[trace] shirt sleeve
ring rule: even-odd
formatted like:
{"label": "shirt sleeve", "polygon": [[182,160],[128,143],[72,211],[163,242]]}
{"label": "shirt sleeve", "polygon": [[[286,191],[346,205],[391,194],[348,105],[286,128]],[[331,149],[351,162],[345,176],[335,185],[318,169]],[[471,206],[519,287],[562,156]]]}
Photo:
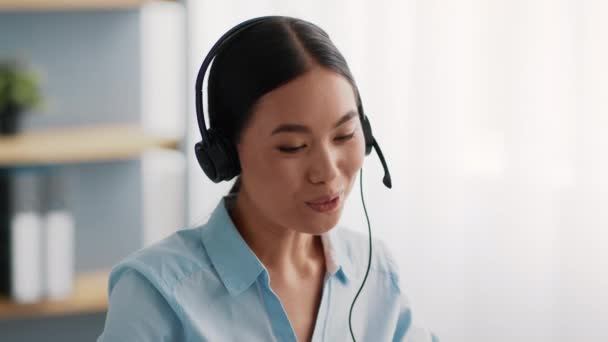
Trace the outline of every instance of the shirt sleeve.
{"label": "shirt sleeve", "polygon": [[405,295],[401,294],[400,301],[401,302],[398,320],[393,339],[393,342],[439,342],[439,339],[429,330],[419,326],[412,324],[412,315],[410,306]]}
{"label": "shirt sleeve", "polygon": [[115,277],[111,277],[110,286],[109,306],[103,331],[96,342],[123,341],[182,341],[181,330],[181,324],[177,316],[166,300],[150,281],[134,269],[126,269]]}

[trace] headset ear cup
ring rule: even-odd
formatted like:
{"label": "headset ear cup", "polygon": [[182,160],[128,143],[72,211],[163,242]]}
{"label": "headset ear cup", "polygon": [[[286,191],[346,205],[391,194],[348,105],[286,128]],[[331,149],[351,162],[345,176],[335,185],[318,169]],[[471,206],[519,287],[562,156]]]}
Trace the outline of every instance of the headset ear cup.
{"label": "headset ear cup", "polygon": [[208,140],[195,144],[195,153],[199,164],[205,173],[213,182],[217,183],[226,180],[230,180],[240,173],[240,165],[236,151],[232,144],[218,132],[210,128],[206,135]]}
{"label": "headset ear cup", "polygon": [[201,141],[195,144],[195,155],[200,166],[209,179],[216,183],[218,182],[218,177],[217,170],[213,161],[213,159],[208,152],[207,143]]}
{"label": "headset ear cup", "polygon": [[236,149],[234,145],[222,134],[215,132],[216,142],[218,150],[218,153],[221,157],[221,164],[216,167],[221,175],[221,180],[229,181],[240,173],[240,162],[238,158],[238,154]]}
{"label": "headset ear cup", "polygon": [[368,118],[365,114],[361,114],[361,123],[364,136],[365,144],[365,155],[369,155],[371,152],[373,147],[373,143],[374,141],[370,123]]}

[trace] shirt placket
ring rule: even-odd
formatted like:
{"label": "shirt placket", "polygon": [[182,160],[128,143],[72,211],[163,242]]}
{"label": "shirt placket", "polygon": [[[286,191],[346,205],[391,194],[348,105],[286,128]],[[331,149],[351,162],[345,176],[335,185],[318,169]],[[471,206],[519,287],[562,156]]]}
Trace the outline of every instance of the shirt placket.
{"label": "shirt placket", "polygon": [[322,291],[322,296],[321,301],[318,312],[314,330],[312,338],[312,342],[321,342],[325,340],[325,333],[327,328],[328,312],[329,312],[330,294],[331,279],[329,275],[326,275]]}
{"label": "shirt placket", "polygon": [[[270,287],[269,278],[267,273],[263,272],[262,278],[259,285],[263,301],[267,311],[272,329],[278,341],[283,342],[297,342],[297,338],[289,320],[287,314],[278,297]],[[325,278],[322,292],[322,296],[316,320],[312,338],[312,342],[319,342],[324,341],[324,337],[327,323],[330,298],[329,297],[329,290],[331,283],[331,278],[328,274]]]}
{"label": "shirt placket", "polygon": [[262,298],[271,322],[272,329],[278,341],[283,342],[297,342],[297,338],[286,313],[281,303],[279,298],[270,287],[269,278],[268,274],[265,270],[262,274],[261,287]]}

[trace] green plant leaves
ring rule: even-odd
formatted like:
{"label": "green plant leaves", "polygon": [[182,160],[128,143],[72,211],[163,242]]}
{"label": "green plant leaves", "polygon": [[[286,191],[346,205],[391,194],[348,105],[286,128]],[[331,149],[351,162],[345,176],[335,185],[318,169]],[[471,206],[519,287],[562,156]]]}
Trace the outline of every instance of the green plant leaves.
{"label": "green plant leaves", "polygon": [[6,112],[9,107],[19,111],[24,111],[39,106],[42,101],[42,96],[40,90],[40,80],[37,74],[25,67],[22,62],[14,60],[0,61],[0,113]]}

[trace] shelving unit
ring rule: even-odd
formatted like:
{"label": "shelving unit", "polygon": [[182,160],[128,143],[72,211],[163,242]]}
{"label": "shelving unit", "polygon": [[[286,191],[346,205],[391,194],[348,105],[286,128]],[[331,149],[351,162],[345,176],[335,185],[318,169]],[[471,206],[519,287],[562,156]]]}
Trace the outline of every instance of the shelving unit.
{"label": "shelving unit", "polygon": [[51,129],[46,130],[25,132],[12,137],[0,137],[0,167],[33,166],[128,159],[138,156],[147,149],[156,147],[176,149],[180,141],[172,138],[165,138],[149,134],[136,124],[113,125]]}
{"label": "shelving unit", "polygon": [[44,300],[36,303],[28,304],[24,304],[16,303],[8,298],[0,297],[0,320],[14,319],[33,318],[47,316],[78,314],[101,312],[107,310],[107,283],[109,271],[104,270],[92,272],[82,273],[76,277],[73,292],[69,297],[59,300]]}
{"label": "shelving unit", "polygon": [[[185,54],[183,23],[186,17],[184,5],[176,0],[0,0],[0,35],[5,52],[21,51],[44,69],[48,77],[47,90],[55,105],[52,109],[57,118],[53,126],[61,123],[62,128],[50,128],[46,120],[32,120],[28,128],[13,136],[0,136],[0,171],[7,175],[28,174],[33,167],[35,173],[65,172],[67,188],[76,206],[72,206],[80,237],[73,242],[80,247],[73,256],[81,263],[75,270],[74,289],[67,298],[60,300],[45,300],[30,304],[18,303],[8,296],[0,297],[0,340],[37,341],[47,339],[60,329],[61,325],[43,323],[30,330],[30,319],[44,319],[48,317],[72,316],[68,320],[84,314],[105,313],[108,307],[107,291],[109,268],[119,260],[115,258],[140,247],[145,237],[159,225],[176,226],[171,219],[179,216],[179,191],[182,180],[180,150],[183,139],[179,116],[185,112],[185,72],[182,68]],[[91,207],[104,200],[103,217],[99,219]],[[81,329],[80,334],[94,336],[100,332],[88,326]],[[71,124],[86,122],[91,117],[90,126],[67,126]],[[149,220],[149,213],[155,213],[164,220]],[[91,322],[101,323],[99,315],[92,315]],[[27,332],[20,331],[23,324],[27,325]],[[126,163],[112,163],[119,160],[130,160]],[[172,203],[166,205],[156,197]],[[100,117],[108,124],[100,125]],[[107,178],[100,175],[107,171]],[[150,188],[157,192],[150,195]]]}
{"label": "shelving unit", "polygon": [[[122,124],[120,125],[108,125],[27,131],[13,136],[0,136],[0,168],[10,168],[24,166],[64,165],[74,163],[109,161],[139,157],[146,150],[152,148],[164,148],[177,149],[180,140],[169,138],[165,138],[146,133],[138,124]],[[76,275],[73,292],[69,297],[62,300],[45,300],[31,304],[16,303],[9,298],[0,296],[0,320],[31,318],[46,316],[63,315],[103,312],[107,309],[107,282],[109,271],[100,271],[83,273]]]}
{"label": "shelving unit", "polygon": [[73,10],[92,9],[90,10],[105,9],[117,9],[134,8],[144,4],[149,0],[0,0],[0,11],[52,11]]}

